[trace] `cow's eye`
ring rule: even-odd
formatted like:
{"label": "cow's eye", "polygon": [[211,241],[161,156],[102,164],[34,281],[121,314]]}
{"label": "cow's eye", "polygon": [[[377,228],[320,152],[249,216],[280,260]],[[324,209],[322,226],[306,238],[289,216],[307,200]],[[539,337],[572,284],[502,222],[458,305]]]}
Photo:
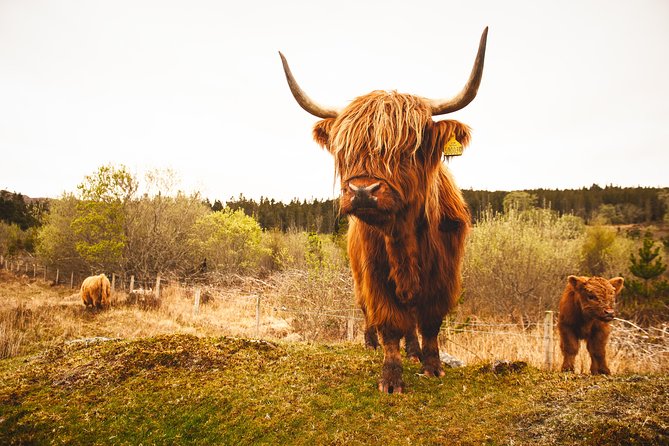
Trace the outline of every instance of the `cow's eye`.
{"label": "cow's eye", "polygon": [[597,300],[597,296],[594,294],[588,293],[587,296],[589,300]]}

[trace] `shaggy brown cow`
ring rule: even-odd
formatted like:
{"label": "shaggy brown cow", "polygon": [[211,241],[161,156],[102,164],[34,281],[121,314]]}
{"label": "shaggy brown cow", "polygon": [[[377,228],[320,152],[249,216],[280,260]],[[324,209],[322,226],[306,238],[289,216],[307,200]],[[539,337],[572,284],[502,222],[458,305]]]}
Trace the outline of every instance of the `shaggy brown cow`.
{"label": "shaggy brown cow", "polygon": [[624,278],[618,277],[608,280],[601,277],[581,277],[570,275],[559,303],[559,310],[558,327],[560,335],[560,345],[563,356],[562,371],[574,371],[574,358],[579,350],[580,340],[586,340],[586,345],[591,358],[591,365],[590,369],[592,374],[610,374],[606,359],[606,345],[611,329],[609,324],[615,316],[614,306],[616,297],[623,288]]}
{"label": "shaggy brown cow", "polygon": [[[437,338],[443,318],[455,305],[460,295],[462,262],[465,238],[470,222],[469,209],[441,159],[454,154],[445,150],[452,145],[466,146],[470,139],[470,129],[465,125],[453,120],[433,121],[432,116],[450,113],[464,107],[476,97],[482,74],[487,34],[487,27],[483,32],[473,70],[464,89],[451,100],[433,100],[397,92],[375,91],[357,98],[341,110],[321,106],[309,98],[296,83],[284,56],[280,53],[288,83],[295,99],[308,112],[323,119],[314,125],[313,138],[334,156],[336,170],[341,182],[340,212],[349,216],[348,246],[356,298],[366,318],[366,344],[376,348],[378,332],[384,351],[384,363],[378,387],[380,391],[401,393],[404,389],[399,341],[405,336],[408,356],[422,360],[422,370],[426,376],[443,376]],[[416,326],[422,337],[422,349],[418,342]]]}
{"label": "shaggy brown cow", "polygon": [[83,282],[81,288],[81,295],[83,303],[86,307],[91,306],[99,309],[103,307],[108,307],[111,293],[110,281],[108,279],[103,273],[99,275],[87,277]]}

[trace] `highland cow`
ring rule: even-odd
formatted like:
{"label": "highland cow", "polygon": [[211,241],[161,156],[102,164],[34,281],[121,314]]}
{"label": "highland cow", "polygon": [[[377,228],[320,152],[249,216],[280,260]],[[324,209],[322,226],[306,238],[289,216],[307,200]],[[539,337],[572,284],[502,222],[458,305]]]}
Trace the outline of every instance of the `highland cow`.
{"label": "highland cow", "polygon": [[[439,357],[438,334],[444,317],[455,305],[461,292],[461,268],[465,239],[471,221],[468,207],[442,160],[455,154],[470,141],[470,127],[453,120],[433,121],[432,117],[456,111],[470,103],[476,95],[482,77],[487,33],[486,27],[481,38],[477,56],[469,80],[461,92],[450,100],[433,100],[393,91],[375,91],[357,98],[343,109],[325,107],[311,100],[296,83],[284,56],[280,53],[285,74],[292,93],[300,106],[322,120],[314,124],[313,135],[315,141],[333,155],[341,186],[340,213],[349,217],[348,246],[356,299],[366,318],[366,345],[377,347],[379,334],[384,353],[382,373],[378,385],[380,392],[401,393],[405,388],[402,376],[400,340],[405,337],[408,356],[422,361],[422,371],[427,376],[444,376]],[[422,346],[418,343],[417,328],[422,338]]]}
{"label": "highland cow", "polygon": [[83,282],[81,288],[81,297],[83,302],[86,307],[90,306],[99,309],[110,306],[109,305],[111,290],[110,282],[104,274],[87,277]]}
{"label": "highland cow", "polygon": [[611,331],[610,322],[614,319],[615,313],[614,307],[616,296],[622,291],[624,279],[620,276],[609,280],[599,277],[582,277],[570,275],[559,303],[558,327],[560,335],[560,345],[563,356],[562,371],[574,371],[574,361],[579,349],[581,340],[585,340],[591,360],[590,370],[592,374],[611,374],[606,359],[606,344]]}

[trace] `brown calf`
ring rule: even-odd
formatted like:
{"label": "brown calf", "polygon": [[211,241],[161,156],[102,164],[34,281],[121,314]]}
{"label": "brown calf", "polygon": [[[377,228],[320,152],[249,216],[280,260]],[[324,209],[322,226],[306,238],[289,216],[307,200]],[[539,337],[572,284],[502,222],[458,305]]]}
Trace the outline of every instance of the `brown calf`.
{"label": "brown calf", "polygon": [[615,299],[622,289],[624,280],[621,276],[608,280],[601,277],[582,277],[570,275],[567,284],[559,303],[559,310],[558,327],[560,335],[560,345],[563,356],[562,371],[574,371],[574,360],[579,350],[581,340],[585,340],[587,348],[591,358],[591,365],[590,369],[592,374],[610,374],[606,359],[606,344],[611,330],[610,323],[615,315]]}

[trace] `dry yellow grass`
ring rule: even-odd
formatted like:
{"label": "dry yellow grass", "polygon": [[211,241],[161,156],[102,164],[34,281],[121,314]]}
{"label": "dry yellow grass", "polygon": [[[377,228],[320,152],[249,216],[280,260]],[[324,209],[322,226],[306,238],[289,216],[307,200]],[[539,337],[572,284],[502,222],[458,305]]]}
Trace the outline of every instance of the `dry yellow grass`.
{"label": "dry yellow grass", "polygon": [[[131,339],[166,334],[180,333],[201,336],[234,336],[238,337],[319,341],[347,341],[346,316],[338,316],[321,308],[320,313],[301,305],[297,298],[291,312],[285,311],[286,289],[300,290],[300,287],[268,286],[267,282],[241,281],[235,286],[203,289],[202,297],[207,296],[209,301],[201,304],[196,315],[194,304],[194,289],[177,286],[165,286],[161,293],[160,305],[145,307],[126,304],[127,294],[117,292],[112,297],[112,307],[104,312],[85,309],[76,290],[65,287],[52,287],[46,282],[18,277],[0,270],[0,358],[34,353],[51,345],[75,339],[98,337]],[[546,366],[544,328],[540,322],[524,329],[519,323],[471,321],[465,324],[445,324],[441,341],[442,349],[468,364],[485,363],[497,360],[520,360],[541,368]],[[656,328],[642,331],[617,320],[607,351],[612,373],[669,372],[669,330]],[[577,359],[576,373],[588,373],[589,359],[584,345]],[[558,370],[561,362],[557,332],[553,331],[552,369]],[[354,313],[353,342],[362,343],[362,324],[359,313]],[[324,327],[330,324],[339,324],[320,336],[312,327],[320,325]],[[256,325],[257,295],[262,295],[260,310],[260,324]],[[352,315],[348,301],[346,307],[339,309],[341,315]]]}
{"label": "dry yellow grass", "polygon": [[[501,322],[497,323],[476,322],[468,326],[457,325],[447,326],[442,330],[441,345],[444,350],[468,364],[501,360],[524,361],[538,368],[559,370],[562,362],[562,357],[559,346],[559,335],[554,325],[552,333],[552,341],[547,348],[543,323],[533,324],[528,328],[523,328],[518,324]],[[607,357],[612,373],[653,373],[669,371],[669,330],[665,327],[646,329],[637,329],[624,322],[614,321],[610,340],[607,346]],[[589,373],[590,360],[584,341],[576,358],[575,373]],[[548,349],[550,361],[550,366],[545,355]]]}

